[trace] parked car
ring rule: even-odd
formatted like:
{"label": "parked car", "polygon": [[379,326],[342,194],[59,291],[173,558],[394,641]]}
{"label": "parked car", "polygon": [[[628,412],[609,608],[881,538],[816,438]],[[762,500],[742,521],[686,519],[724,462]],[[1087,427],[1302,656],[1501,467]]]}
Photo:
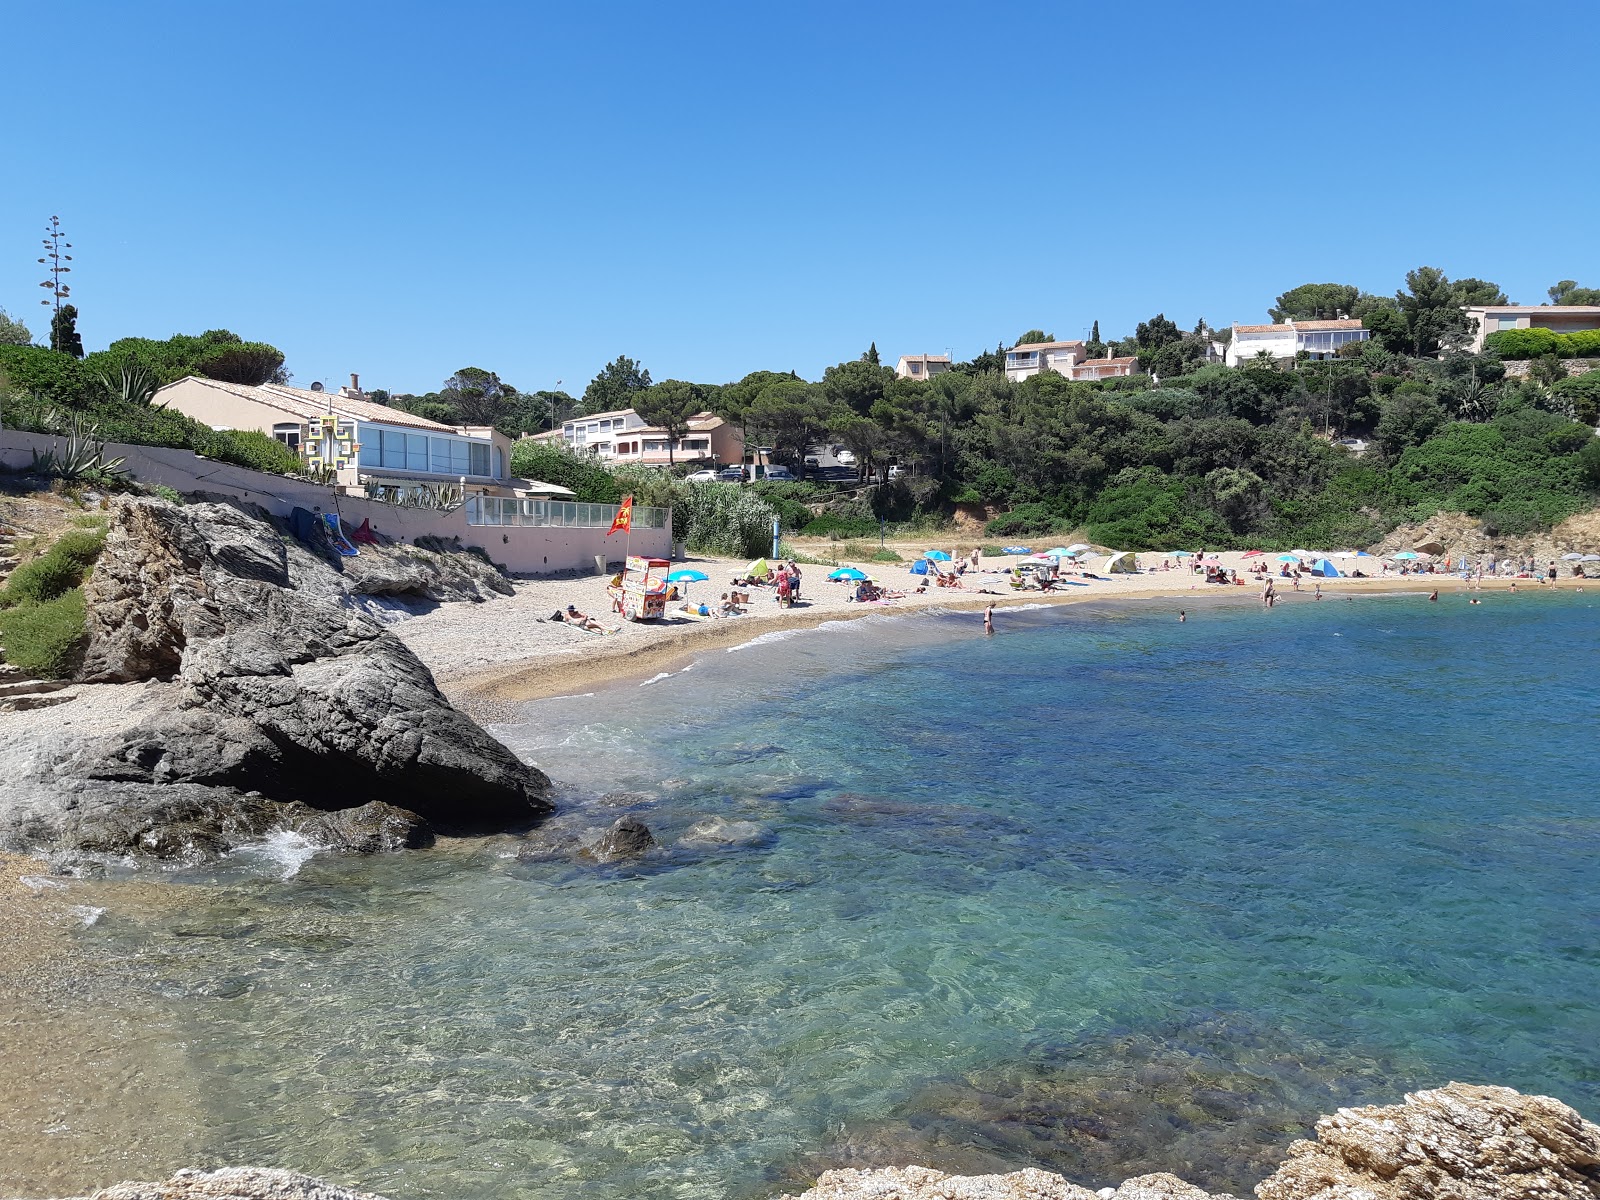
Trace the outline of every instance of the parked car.
{"label": "parked car", "polygon": [[813,456],[809,456],[804,459],[806,468],[817,470],[821,469],[821,465],[818,457]]}
{"label": "parked car", "polygon": [[851,450],[841,448],[835,452],[836,461],[840,464],[846,466],[854,466],[856,462],[856,457]]}
{"label": "parked car", "polygon": [[713,482],[719,479],[720,473],[713,469],[701,469],[686,476],[686,482],[697,483]]}
{"label": "parked car", "polygon": [[715,473],[714,479],[721,482],[741,482],[744,478],[744,468],[736,465],[723,468]]}
{"label": "parked car", "polygon": [[769,465],[764,468],[764,478],[770,481],[792,481],[796,478],[791,471],[786,467],[778,465]]}
{"label": "parked car", "polygon": [[889,466],[887,473],[887,478],[892,480],[901,477],[905,472],[904,468],[897,464]]}

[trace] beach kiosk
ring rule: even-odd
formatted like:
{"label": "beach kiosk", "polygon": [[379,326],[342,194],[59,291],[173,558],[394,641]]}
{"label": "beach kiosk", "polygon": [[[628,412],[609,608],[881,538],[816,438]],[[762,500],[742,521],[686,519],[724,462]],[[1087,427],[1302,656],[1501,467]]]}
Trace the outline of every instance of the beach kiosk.
{"label": "beach kiosk", "polygon": [[624,571],[607,590],[615,609],[631,622],[660,619],[665,613],[669,584],[666,577],[670,565],[669,560],[630,555],[625,561]]}

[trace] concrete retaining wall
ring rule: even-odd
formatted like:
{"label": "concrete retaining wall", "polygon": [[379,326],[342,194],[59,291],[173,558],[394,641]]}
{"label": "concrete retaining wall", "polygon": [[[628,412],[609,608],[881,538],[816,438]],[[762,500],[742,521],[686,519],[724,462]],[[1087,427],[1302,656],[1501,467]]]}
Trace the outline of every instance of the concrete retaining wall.
{"label": "concrete retaining wall", "polygon": [[[181,493],[214,492],[253,502],[285,518],[294,506],[337,513],[346,525],[354,528],[369,519],[374,530],[396,540],[413,541],[419,536],[458,537],[464,545],[481,547],[491,559],[517,575],[535,576],[574,571],[593,573],[595,556],[605,555],[609,563],[620,565],[626,545],[633,553],[663,557],[670,556],[670,529],[634,529],[630,542],[620,533],[607,538],[603,529],[468,525],[464,508],[446,512],[395,506],[340,494],[331,486],[260,472],[203,458],[187,450],[107,442],[106,455],[126,459],[122,466],[143,484],[168,486]],[[0,465],[13,469],[29,467],[34,452],[64,446],[65,438],[0,429]]]}

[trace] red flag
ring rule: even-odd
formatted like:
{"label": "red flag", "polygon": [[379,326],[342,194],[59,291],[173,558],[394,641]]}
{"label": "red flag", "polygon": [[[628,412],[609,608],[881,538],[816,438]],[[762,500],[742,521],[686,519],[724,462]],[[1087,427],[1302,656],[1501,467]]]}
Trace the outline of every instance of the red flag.
{"label": "red flag", "polygon": [[608,537],[619,530],[631,532],[631,525],[633,502],[633,497],[629,495],[624,497],[613,522],[606,535]]}

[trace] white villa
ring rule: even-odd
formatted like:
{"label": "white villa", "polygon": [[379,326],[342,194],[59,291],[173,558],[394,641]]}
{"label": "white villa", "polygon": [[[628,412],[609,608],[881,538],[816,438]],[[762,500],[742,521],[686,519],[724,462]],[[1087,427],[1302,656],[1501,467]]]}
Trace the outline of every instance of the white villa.
{"label": "white villa", "polygon": [[1366,340],[1371,336],[1358,319],[1290,321],[1281,324],[1259,325],[1232,325],[1232,338],[1226,349],[1225,362],[1230,367],[1236,367],[1257,358],[1263,352],[1275,360],[1293,360],[1303,352],[1315,359],[1332,358],[1345,345]]}
{"label": "white villa", "polygon": [[1086,350],[1084,341],[1055,341],[1042,343],[1020,343],[1006,353],[1005,366],[1006,377],[1013,382],[1019,382],[1045,371],[1052,371],[1070,378],[1072,367],[1086,358]]}
{"label": "white villa", "polygon": [[486,496],[558,498],[574,494],[567,488],[511,477],[509,469],[511,438],[488,426],[448,426],[368,399],[353,374],[350,387],[331,392],[270,384],[250,386],[191,376],[159,389],[154,400],[215,429],[258,430],[299,452],[309,471],[329,471],[333,482],[348,492],[399,498],[423,489],[455,488]]}
{"label": "white villa", "polygon": [[949,371],[952,365],[950,355],[919,355],[901,356],[895,369],[896,376],[903,379],[924,380]]}
{"label": "white villa", "polygon": [[[667,431],[650,425],[631,408],[573,418],[564,422],[561,429],[533,436],[540,441],[558,441],[574,452],[590,454],[611,461],[667,466],[669,460]],[[741,430],[712,413],[704,411],[690,418],[689,431],[674,444],[670,457],[673,462],[714,462],[725,465],[743,463],[745,450]]]}

